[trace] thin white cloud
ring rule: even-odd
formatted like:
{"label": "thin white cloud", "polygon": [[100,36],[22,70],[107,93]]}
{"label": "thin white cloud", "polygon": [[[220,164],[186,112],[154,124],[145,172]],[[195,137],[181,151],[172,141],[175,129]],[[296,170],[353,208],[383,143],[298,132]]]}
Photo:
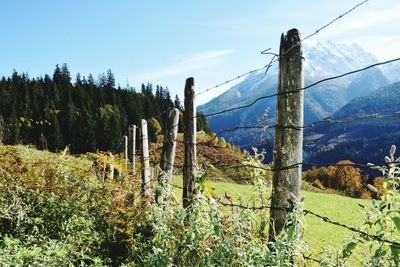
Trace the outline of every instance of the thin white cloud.
{"label": "thin white cloud", "polygon": [[400,23],[400,15],[399,17],[400,9],[400,4],[399,4],[383,9],[365,12],[348,17],[343,18],[342,22],[337,24],[332,29],[327,31],[322,34],[322,36],[327,37],[337,36],[338,35],[348,33],[352,33],[359,30],[364,30],[376,26],[388,25],[388,23],[393,23],[395,22]]}
{"label": "thin white cloud", "polygon": [[354,37],[353,41],[360,45],[367,51],[372,53],[377,56],[381,60],[386,60],[397,57],[400,57],[400,54],[397,47],[400,47],[400,36],[396,35],[376,35],[370,34],[372,35],[365,35]]}
{"label": "thin white cloud", "polygon": [[234,53],[234,50],[219,50],[215,51],[208,51],[195,54],[181,59],[177,62],[171,64],[171,65],[147,72],[136,75],[134,75],[134,80],[141,82],[158,80],[161,78],[163,78],[180,75],[197,70],[204,69],[208,67],[212,64],[214,65],[220,61],[224,57],[230,54]]}

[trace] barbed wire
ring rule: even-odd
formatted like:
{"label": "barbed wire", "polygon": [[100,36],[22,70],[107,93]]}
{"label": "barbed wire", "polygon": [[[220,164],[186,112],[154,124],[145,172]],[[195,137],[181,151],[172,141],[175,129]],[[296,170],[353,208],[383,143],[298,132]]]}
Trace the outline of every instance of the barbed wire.
{"label": "barbed wire", "polygon": [[[392,63],[400,60],[400,58],[393,59],[369,65],[365,67],[351,71],[338,75],[333,76],[322,79],[311,84],[295,90],[283,92],[279,92],[272,94],[259,97],[247,104],[219,111],[206,114],[197,115],[193,116],[193,119],[199,116],[203,116],[204,118],[222,114],[225,113],[241,109],[248,108],[252,106],[258,102],[262,100],[274,97],[281,95],[288,95],[298,93],[309,89],[315,86],[324,82],[337,79],[353,74],[368,70],[375,67]],[[178,123],[168,128],[170,130],[179,125],[179,121]],[[304,128],[304,126],[300,126],[296,128]],[[118,145],[120,146],[123,141]],[[312,127],[311,125],[307,127]],[[294,127],[293,125],[289,127]]]}
{"label": "barbed wire", "polygon": [[336,120],[329,118],[308,124],[303,126],[291,125],[274,124],[270,125],[242,125],[229,128],[222,130],[215,134],[215,136],[205,142],[198,142],[199,145],[206,144],[211,144],[219,136],[223,134],[240,130],[259,129],[266,130],[274,128],[282,128],[298,130],[312,128],[324,124],[350,124],[356,121],[371,119],[386,119],[400,117],[400,111],[389,114],[378,114],[378,113],[348,118],[349,119]]}
{"label": "barbed wire", "polygon": [[298,93],[302,91],[304,91],[324,82],[337,79],[353,74],[368,70],[369,69],[379,66],[389,64],[398,61],[400,61],[400,58],[396,58],[389,60],[372,64],[362,68],[347,72],[342,74],[329,77],[322,79],[304,87],[289,91],[283,92],[279,92],[272,94],[259,97],[249,103],[244,105],[231,108],[220,111],[204,114],[201,116],[208,117],[218,115],[229,112],[250,107],[252,106],[261,100],[262,100],[282,95],[289,95]]}
{"label": "barbed wire", "polygon": [[304,254],[303,257],[304,259],[318,263],[322,263],[322,261],[314,258],[310,256],[308,256]]}
{"label": "barbed wire", "polygon": [[[265,74],[267,73],[271,66],[275,63],[279,61],[279,56],[277,53],[269,52],[271,48],[267,49],[262,51],[261,54],[269,54],[273,56],[268,64],[263,67],[251,70],[237,76],[226,81],[210,87],[194,95],[196,96],[203,94],[221,87],[222,86],[239,79],[243,77],[252,73],[260,71],[266,69]],[[353,11],[366,3],[370,0],[364,0],[353,7],[344,13],[338,16],[326,24],[320,27],[316,30],[302,39],[301,42],[302,42],[318,34],[323,30],[327,28]],[[296,43],[287,50],[284,55],[285,55],[294,48],[300,44]]]}
{"label": "barbed wire", "polygon": [[130,129],[126,129],[122,137],[121,136],[121,140],[120,142],[117,146],[113,151],[112,154],[116,154],[124,141],[124,136],[126,136],[129,130]]}
{"label": "barbed wire", "polygon": [[207,88],[207,89],[196,94],[195,93],[195,97],[208,92],[212,90],[216,89],[224,85],[239,79],[243,77],[252,73],[260,71],[266,69],[267,72],[269,69],[277,60],[271,60],[270,63],[269,63],[263,67],[251,70],[239,75],[234,78],[230,79],[226,81],[211,87]]}
{"label": "barbed wire", "polygon": [[[400,60],[400,58],[396,58],[389,60],[372,64],[362,68],[351,71],[338,75],[325,78],[315,82],[311,84],[295,90],[283,92],[279,92],[272,94],[259,97],[247,104],[219,111],[206,114],[197,115],[193,116],[193,119],[202,116],[205,118],[241,109],[248,108],[260,101],[266,99],[282,95],[288,95],[298,93],[309,89],[315,86],[324,82],[341,78],[350,75],[364,71],[375,67],[384,65],[392,63]],[[178,123],[167,128],[171,130],[175,127],[179,126],[179,121]],[[122,140],[117,148],[117,150],[122,143],[124,141]],[[300,126],[299,128],[304,128],[304,126]],[[289,127],[294,127],[293,125]],[[311,125],[307,127],[312,127]]]}
{"label": "barbed wire", "polygon": [[339,226],[340,227],[345,228],[351,231],[370,238],[377,241],[389,244],[396,247],[400,248],[400,243],[395,241],[385,239],[377,235],[371,234],[364,231],[353,226],[350,226],[333,220],[326,216],[323,216],[316,213],[310,210],[303,210],[303,211],[305,215],[309,214],[322,220],[333,225]]}
{"label": "barbed wire", "polygon": [[285,170],[297,168],[303,165],[311,167],[355,167],[362,168],[375,169],[379,167],[389,166],[392,164],[400,164],[400,160],[387,163],[372,164],[366,163],[368,164],[352,163],[321,163],[303,162],[295,163],[290,165],[277,168],[272,168],[270,164],[269,167],[265,167],[267,164],[263,166],[261,165],[255,165],[243,164],[232,166],[230,163],[216,162],[209,164],[214,167],[225,167],[234,169],[241,168],[248,168],[259,169],[272,172]]}
{"label": "barbed wire", "polygon": [[341,19],[361,6],[367,3],[370,0],[365,0],[361,2],[354,6],[350,9],[344,13],[340,15],[328,23],[321,27],[316,30],[312,33],[303,38],[302,41],[304,41],[320,33],[321,31],[330,26],[337,21]]}
{"label": "barbed wire", "polygon": [[[355,10],[361,6],[367,3],[370,0],[365,0],[357,4],[347,11],[345,13],[341,14],[326,24],[316,30],[312,33],[301,39],[301,42],[302,42],[318,34],[323,30],[327,28],[336,22]],[[288,54],[291,50],[298,46],[300,43],[296,43],[290,47],[284,54],[284,55]]]}
{"label": "barbed wire", "polygon": [[[376,114],[364,115],[341,120],[334,120],[330,118],[308,124],[303,126],[274,124],[270,125],[247,125],[237,126],[230,128],[222,130],[215,134],[216,135],[207,141],[199,142],[194,143],[197,145],[206,145],[215,147],[219,147],[212,143],[222,134],[239,130],[257,129],[261,129],[266,130],[280,127],[283,128],[296,130],[307,129],[315,127],[319,125],[326,124],[350,124],[356,121],[371,119],[384,119],[395,118],[400,117],[400,111],[390,114]],[[185,145],[185,142],[177,138],[172,142],[177,142]],[[123,141],[123,138],[114,153],[119,149]],[[163,146],[161,146],[157,148],[156,147],[156,151],[161,151]],[[171,126],[176,127],[177,125]]]}
{"label": "barbed wire", "polygon": [[[382,242],[389,244],[393,246],[400,247],[400,242],[385,239],[377,235],[371,234],[364,231],[353,226],[350,226],[333,220],[326,216],[321,215],[307,209],[301,209],[305,216],[309,214],[322,220],[333,225],[339,226],[340,227],[345,228],[351,231],[370,238],[377,241]],[[243,209],[254,210],[272,209],[277,210],[288,211],[292,211],[292,208],[279,207],[269,206],[271,205],[253,206],[245,206],[241,204],[221,202],[217,202],[220,204],[224,206],[235,207]]]}

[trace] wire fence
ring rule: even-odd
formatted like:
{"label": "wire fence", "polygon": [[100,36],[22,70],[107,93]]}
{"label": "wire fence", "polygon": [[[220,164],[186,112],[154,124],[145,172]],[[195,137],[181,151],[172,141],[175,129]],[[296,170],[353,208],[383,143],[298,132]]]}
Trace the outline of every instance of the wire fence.
{"label": "wire fence", "polygon": [[282,95],[288,95],[295,94],[307,90],[320,84],[329,81],[338,79],[347,76],[361,72],[365,71],[372,68],[388,64],[398,61],[400,61],[400,58],[395,58],[389,60],[369,65],[365,67],[351,71],[338,75],[333,76],[322,79],[301,88],[296,89],[291,91],[282,92],[261,96],[251,101],[247,104],[214,112],[203,114],[204,117],[209,117],[223,114],[225,113],[234,111],[251,107],[258,102],[265,99],[276,97]]}
{"label": "wire fence", "polygon": [[[237,80],[245,76],[265,69],[265,75],[272,65],[279,61],[279,54],[270,52],[270,48],[262,51],[261,54],[267,55],[269,54],[273,56],[268,64],[263,67],[251,70],[237,76],[226,81],[210,87],[196,94],[195,96],[198,96],[208,92],[216,89],[222,86]],[[339,15],[332,20],[326,24],[322,26],[302,39],[301,42],[311,38],[343,18],[355,10],[368,2],[370,0],[364,0],[351,8],[342,14]],[[296,44],[289,48],[286,53],[290,52],[293,48],[297,46]]]}
{"label": "wire fence", "polygon": [[[215,146],[213,143],[217,137],[227,133],[238,131],[255,130],[267,130],[275,128],[281,128],[295,130],[301,130],[313,128],[322,125],[328,125],[351,124],[357,122],[371,120],[385,120],[400,117],[400,111],[389,114],[368,114],[360,116],[342,119],[327,118],[322,120],[305,125],[293,125],[289,123],[285,125],[276,123],[269,125],[258,124],[254,125],[240,125],[230,128],[224,129],[215,134],[215,136],[205,141],[196,143],[195,145],[204,146]],[[248,108],[263,100],[280,96],[286,96],[300,93],[323,83],[354,74],[366,71],[370,69],[400,61],[400,57],[376,63],[338,75],[327,77],[300,88],[294,90],[266,95],[256,98],[246,104],[200,115],[206,118],[221,115],[226,113]],[[345,164],[341,163],[329,163],[325,164],[309,162],[297,162],[288,166],[284,166],[277,168],[272,165],[253,165],[244,163],[240,164],[232,164],[232,162],[210,161],[209,165],[213,167],[235,169],[240,168],[259,169],[264,171],[273,172],[298,168],[302,168],[302,166],[317,167],[344,167],[371,168],[370,164],[351,163]],[[326,223],[345,229],[376,241],[400,248],[400,243],[396,241],[386,239],[381,236],[369,233],[354,226],[343,223],[308,209],[302,209],[304,216],[312,216],[321,220]],[[263,70],[267,73],[269,69],[285,55],[301,43],[296,43],[286,51],[282,56],[272,52],[268,49],[260,52],[265,55],[272,55],[271,60],[263,67],[251,70],[211,87],[197,93],[194,97],[204,94],[244,77],[250,74],[259,72]],[[259,211],[267,209],[272,209],[286,211],[291,211],[294,207],[278,207],[270,205],[243,205],[242,203],[226,202],[218,200],[218,205],[226,207]],[[359,3],[302,39],[304,41],[316,35],[355,10],[368,2],[368,0]],[[155,176],[142,185],[143,187],[160,181],[159,176]],[[374,165],[375,168],[380,167],[389,166],[400,162],[395,161]],[[311,255],[303,255],[304,258],[321,264],[321,261],[312,257]],[[169,185],[180,190],[185,189],[181,186],[170,182]],[[188,166],[176,164],[172,164],[174,168],[181,169]],[[172,141],[185,145],[189,143],[176,139]],[[156,116],[160,118],[169,111],[167,109]],[[115,153],[119,149],[123,142],[122,139],[116,148]],[[159,147],[154,153],[158,154],[162,147]],[[160,165],[161,158],[155,165]],[[178,125],[171,125],[172,129]],[[195,113],[194,118],[199,117]]]}

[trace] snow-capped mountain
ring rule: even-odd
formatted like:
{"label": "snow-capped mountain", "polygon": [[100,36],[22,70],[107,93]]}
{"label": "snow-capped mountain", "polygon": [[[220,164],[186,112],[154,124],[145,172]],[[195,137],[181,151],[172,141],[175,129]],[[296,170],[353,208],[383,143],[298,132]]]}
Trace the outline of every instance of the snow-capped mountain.
{"label": "snow-capped mountain", "polygon": [[400,80],[400,64],[399,62],[395,62],[381,67],[384,74],[389,80],[392,83],[399,82]]}
{"label": "snow-capped mountain", "polygon": [[330,41],[326,42],[313,42],[309,41],[305,42],[304,53],[305,61],[304,63],[305,77],[309,79],[314,78],[318,79],[322,77],[332,76],[358,69],[377,62],[377,58],[373,55],[364,51],[362,48],[355,43],[349,44],[341,44]]}
{"label": "snow-capped mountain", "polygon": [[[368,93],[389,83],[379,67],[365,72],[322,83],[305,91],[305,124],[310,123],[328,116],[342,107],[351,99]],[[373,55],[366,52],[356,44],[339,44],[331,42],[306,42],[304,46],[305,68],[305,86],[319,79],[345,73],[377,62],[377,58]],[[206,114],[250,103],[258,97],[276,93],[277,87],[277,66],[275,66],[266,74],[262,72],[250,74],[247,78],[224,93],[205,104],[198,107],[198,110]],[[250,125],[259,124],[267,118],[272,122],[274,121],[276,104],[276,98],[270,98],[258,102],[250,107],[219,115],[209,117],[208,120],[212,130],[216,132],[239,125]],[[229,141],[244,146],[256,145],[258,140],[253,140],[252,135],[257,136],[261,134],[247,131],[242,133],[237,132],[225,135]],[[265,116],[266,110],[269,115]]]}

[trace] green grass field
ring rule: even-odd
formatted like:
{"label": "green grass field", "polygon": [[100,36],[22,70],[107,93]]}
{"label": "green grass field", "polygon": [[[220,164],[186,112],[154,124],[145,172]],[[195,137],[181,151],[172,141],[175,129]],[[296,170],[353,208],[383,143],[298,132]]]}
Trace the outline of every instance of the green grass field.
{"label": "green grass field", "polygon": [[[61,153],[57,154],[30,149],[21,146],[13,147],[8,147],[4,146],[0,148],[0,162],[10,170],[15,172],[9,174],[15,176],[22,175],[22,171],[26,171],[24,166],[28,166],[32,171],[28,176],[37,177],[42,177],[45,169],[53,168],[62,170],[62,174],[74,174],[85,179],[89,179],[88,173],[92,173],[92,162],[86,159],[78,158]],[[371,204],[370,200],[357,199],[333,194],[305,191],[301,191],[304,198],[304,208],[342,223],[353,226],[360,227],[364,219],[364,210],[358,205],[360,204],[367,207]],[[346,229],[328,223],[311,215],[305,215],[304,238],[308,246],[308,251],[306,254],[318,259],[320,253],[329,250],[340,249],[350,237],[356,235]],[[228,202],[223,196],[227,193],[232,199],[233,203],[238,203],[240,197],[243,203],[252,202],[258,199],[257,192],[257,188],[251,185],[246,185],[223,182],[215,182],[209,181],[208,188],[214,188],[214,195],[221,197],[224,202]],[[356,259],[360,257],[362,248],[358,248],[352,260],[348,262],[348,266],[357,266]],[[175,196],[179,202],[182,194],[180,189],[174,188]],[[182,179],[179,175],[174,178],[174,184],[178,185],[182,185]],[[262,216],[268,216],[269,210],[263,212]],[[96,179],[95,175],[91,174],[90,179]],[[225,208],[225,212],[229,212],[229,208]],[[33,165],[42,166],[39,168],[33,166]],[[21,160],[16,160],[17,155]],[[1,167],[0,163],[0,171],[4,171]]]}
{"label": "green grass field", "polygon": [[[326,216],[335,221],[354,226],[361,226],[365,216],[365,210],[360,207],[359,204],[367,207],[371,204],[371,200],[358,199],[332,194],[321,193],[302,191],[302,195],[304,198],[304,204],[303,208],[310,210],[320,215]],[[322,220],[311,215],[305,215],[304,239],[308,247],[308,255],[318,259],[320,253],[329,250],[337,250],[341,248],[349,238],[355,234],[347,229],[327,223]],[[245,185],[222,182],[209,182],[215,190],[215,194],[219,196],[224,196],[225,192],[232,197],[234,203],[238,202],[239,196],[245,204],[248,200],[257,199],[257,189],[251,185]],[[174,178],[175,185],[182,185],[182,178],[178,176]],[[177,197],[181,197],[181,189],[174,188]],[[353,261],[360,256],[360,249],[354,256]],[[357,265],[350,262],[351,266]],[[268,211],[265,213],[268,215]]]}

